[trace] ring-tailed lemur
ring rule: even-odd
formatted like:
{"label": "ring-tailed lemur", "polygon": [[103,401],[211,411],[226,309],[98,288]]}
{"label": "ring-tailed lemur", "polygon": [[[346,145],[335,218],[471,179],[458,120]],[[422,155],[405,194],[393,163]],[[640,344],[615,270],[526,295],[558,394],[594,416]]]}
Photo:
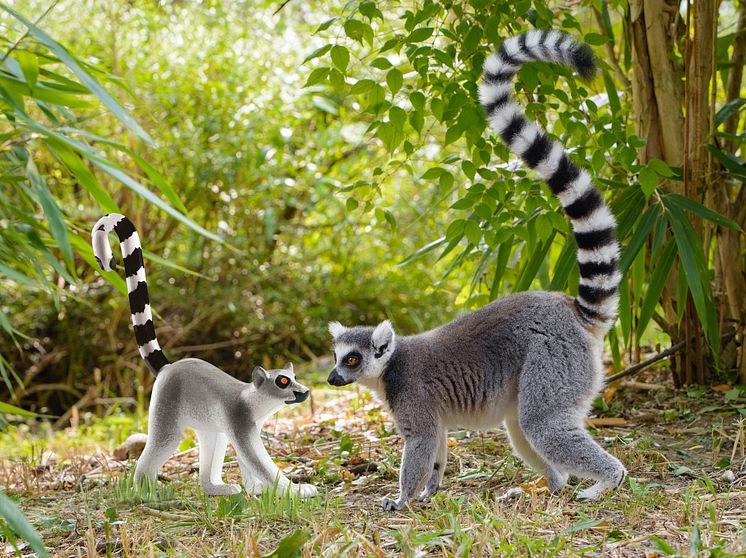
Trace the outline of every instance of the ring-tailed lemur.
{"label": "ring-tailed lemur", "polygon": [[243,383],[203,360],[189,358],[170,363],[161,350],[157,341],[150,308],[141,247],[137,232],[129,219],[119,214],[109,214],[97,221],[92,233],[92,243],[96,260],[104,271],[113,270],[116,264],[107,235],[113,231],[118,235],[121,246],[135,336],[142,356],[156,377],[151,397],[147,444],[136,465],[135,478],[138,482],[147,477],[153,484],[161,467],[177,448],[184,429],[189,426],[197,432],[200,453],[199,474],[202,488],[208,495],[227,495],[240,493],[240,486],[223,483],[221,477],[222,465],[228,441],[235,448],[244,485],[250,494],[260,493],[263,488],[275,486],[282,491],[290,490],[304,497],[315,496],[316,488],[308,484],[294,484],[278,469],[265,449],[260,435],[262,426],[268,417],[287,404],[300,403],[306,400],[310,392],[307,388],[296,381],[292,365],[276,370],[253,369],[252,383]]}
{"label": "ring-tailed lemur", "polygon": [[447,455],[447,429],[453,427],[488,429],[504,423],[514,450],[525,462],[546,477],[552,493],[564,487],[570,474],[598,481],[577,495],[581,498],[592,498],[621,483],[626,472],[621,462],[602,449],[585,430],[584,420],[603,383],[601,356],[603,337],[615,318],[620,278],[617,265],[619,247],[614,235],[615,221],[587,172],[574,166],[561,144],[549,138],[535,123],[528,121],[512,97],[512,79],[522,64],[536,59],[573,66],[583,77],[592,77],[595,67],[591,48],[560,32],[535,30],[508,39],[484,63],[485,76],[478,92],[490,125],[506,144],[546,181],[572,223],[577,245],[581,279],[577,298],[554,292],[526,292],[508,296],[426,333],[406,337],[396,336],[390,322],[384,321],[376,327],[345,327],[336,322],[329,325],[334,340],[335,366],[327,381],[339,387],[358,380],[378,393],[390,409],[404,442],[400,476],[400,494],[396,500],[384,498],[384,510],[401,509],[412,496],[431,497],[442,481]]}

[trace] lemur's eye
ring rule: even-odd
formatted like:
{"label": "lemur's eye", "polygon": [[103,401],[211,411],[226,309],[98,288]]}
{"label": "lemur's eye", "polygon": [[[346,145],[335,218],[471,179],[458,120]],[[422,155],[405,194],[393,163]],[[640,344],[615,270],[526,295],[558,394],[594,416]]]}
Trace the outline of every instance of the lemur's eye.
{"label": "lemur's eye", "polygon": [[289,387],[290,383],[290,379],[286,376],[281,375],[276,378],[275,382],[277,386],[283,389]]}
{"label": "lemur's eye", "polygon": [[337,358],[336,353],[337,352],[333,351],[333,359],[335,363],[337,362]]}
{"label": "lemur's eye", "polygon": [[348,366],[356,366],[359,362],[359,358],[354,355],[350,355],[345,359],[344,364]]}

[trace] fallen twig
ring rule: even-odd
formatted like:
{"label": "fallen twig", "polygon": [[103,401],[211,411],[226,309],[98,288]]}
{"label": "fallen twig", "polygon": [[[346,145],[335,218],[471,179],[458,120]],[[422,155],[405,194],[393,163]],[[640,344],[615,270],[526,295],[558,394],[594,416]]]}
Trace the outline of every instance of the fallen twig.
{"label": "fallen twig", "polygon": [[[607,383],[635,374],[649,367],[653,364],[657,362],[673,355],[686,346],[687,342],[686,339],[676,344],[656,355],[646,360],[631,366],[607,378]],[[735,336],[735,332],[733,331],[726,334],[721,338],[724,342]]]}

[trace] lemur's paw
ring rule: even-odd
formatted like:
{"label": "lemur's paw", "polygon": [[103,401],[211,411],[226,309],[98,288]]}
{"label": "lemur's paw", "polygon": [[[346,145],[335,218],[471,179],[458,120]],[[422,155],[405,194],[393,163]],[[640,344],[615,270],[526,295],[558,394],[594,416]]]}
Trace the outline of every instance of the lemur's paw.
{"label": "lemur's paw", "polygon": [[429,502],[432,497],[437,493],[439,487],[433,487],[435,488],[428,487],[418,496],[417,501],[424,503]]}
{"label": "lemur's paw", "polygon": [[527,494],[523,488],[519,487],[515,487],[510,489],[502,495],[496,498],[499,501],[506,501],[511,500],[517,498],[522,495]]}
{"label": "lemur's paw", "polygon": [[316,487],[310,484],[293,484],[292,487],[293,492],[300,496],[302,498],[310,498],[316,496],[318,493]]}
{"label": "lemur's paw", "polygon": [[240,485],[234,484],[211,484],[209,485],[203,485],[203,490],[207,495],[212,496],[227,496],[239,494],[241,493],[241,489]]}
{"label": "lemur's paw", "polygon": [[576,496],[576,499],[581,500],[589,500],[598,498],[607,491],[617,489],[622,483],[626,475],[626,469],[621,469],[618,474],[616,481],[609,480],[599,481],[590,487],[580,491]]}
{"label": "lemur's paw", "polygon": [[404,508],[406,504],[399,499],[396,500],[386,497],[382,501],[382,507],[383,511],[396,511],[400,510]]}

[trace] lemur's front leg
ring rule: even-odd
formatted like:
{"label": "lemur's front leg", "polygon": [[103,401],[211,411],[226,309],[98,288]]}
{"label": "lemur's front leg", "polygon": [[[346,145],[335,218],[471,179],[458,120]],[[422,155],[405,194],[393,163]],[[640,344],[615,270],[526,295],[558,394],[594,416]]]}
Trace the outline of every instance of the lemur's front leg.
{"label": "lemur's front leg", "polygon": [[273,486],[276,482],[278,492],[290,490],[298,494],[303,498],[315,496],[318,492],[312,484],[293,484],[279,469],[266,451],[259,432],[256,428],[251,428],[248,432],[244,432],[232,442],[236,450],[246,490],[251,494],[260,493],[264,488]]}
{"label": "lemur's front leg", "polygon": [[418,498],[419,500],[424,502],[429,500],[439,489],[443,479],[447,462],[448,452],[448,430],[444,427],[439,434],[436,458],[433,466],[433,470],[425,488]]}
{"label": "lemur's front leg", "polygon": [[224,433],[197,430],[197,435],[199,443],[199,454],[200,458],[199,469],[200,481],[203,491],[207,494],[213,496],[224,496],[237,494],[241,492],[240,485],[224,483],[222,479],[222,470],[227,444],[227,439]]}
{"label": "lemur's front leg", "polygon": [[404,447],[400,472],[400,494],[396,500],[387,497],[383,499],[383,511],[400,510],[406,506],[407,501],[411,499],[422,490],[433,472],[438,446],[438,435],[436,429],[425,429],[405,436]]}

